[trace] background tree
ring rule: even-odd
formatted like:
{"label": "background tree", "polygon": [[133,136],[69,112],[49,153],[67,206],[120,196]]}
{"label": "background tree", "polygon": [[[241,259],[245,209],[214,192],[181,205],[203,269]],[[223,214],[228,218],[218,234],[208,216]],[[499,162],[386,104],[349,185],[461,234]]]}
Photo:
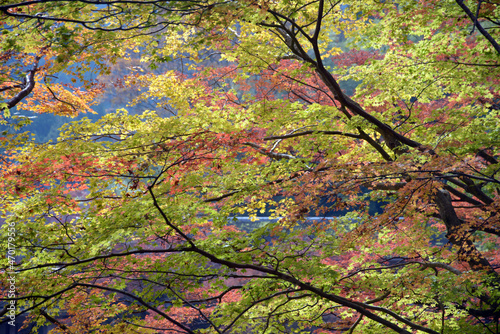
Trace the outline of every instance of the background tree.
{"label": "background tree", "polygon": [[[87,119],[64,126],[56,143],[12,145],[3,157],[2,197],[5,219],[3,245],[23,258],[5,258],[4,301],[16,300],[19,312],[29,314],[31,320],[56,324],[55,332],[257,332],[380,332],[384,326],[399,333],[498,333],[498,205],[499,53],[497,49],[499,5],[490,2],[436,1],[361,2],[289,1],[278,2],[48,1],[10,3],[0,6],[6,31],[2,41],[5,52],[21,52],[18,43],[40,47],[28,50],[36,62],[40,50],[53,53],[49,59],[65,56],[69,61],[47,66],[47,71],[71,70],[83,58],[73,58],[83,50],[94,56],[85,62],[103,64],[130,51],[139,53],[147,65],[185,58],[187,72],[142,73],[126,78],[124,84],[140,88],[140,94],[132,103],[147,101],[176,116],[162,119],[154,110],[131,116],[124,109],[93,122]],[[276,219],[255,229],[240,230],[233,224],[236,216],[247,215],[257,220],[260,213]],[[4,79],[6,100],[19,96],[28,83],[16,84]],[[18,271],[16,297],[8,296],[9,264]],[[350,79],[360,83],[352,97],[345,94],[339,83]],[[342,33],[348,39],[351,52],[336,43]],[[39,29],[45,29],[53,39],[40,44]],[[383,209],[374,211],[372,203],[379,201]],[[326,219],[307,220],[313,214]],[[74,70],[83,77],[84,67]],[[27,70],[37,74],[38,66]],[[332,219],[336,212],[347,213]]]}

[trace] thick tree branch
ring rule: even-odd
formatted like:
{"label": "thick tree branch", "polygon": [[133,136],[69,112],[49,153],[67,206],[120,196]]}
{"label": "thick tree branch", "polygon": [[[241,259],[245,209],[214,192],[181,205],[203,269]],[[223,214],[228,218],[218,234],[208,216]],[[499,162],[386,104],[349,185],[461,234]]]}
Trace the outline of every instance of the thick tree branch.
{"label": "thick tree branch", "polygon": [[473,182],[469,177],[465,175],[461,175],[460,179],[466,184],[466,186],[465,190],[472,194],[488,205],[493,203],[493,199],[491,198],[482,191],[480,187]]}
{"label": "thick tree branch", "polygon": [[37,55],[34,60],[34,64],[31,70],[29,70],[25,77],[25,80],[23,89],[17,93],[14,97],[7,102],[6,109],[10,109],[14,107],[26,97],[31,93],[35,86],[35,74],[38,70],[38,65],[42,55]]}
{"label": "thick tree branch", "polygon": [[477,17],[474,15],[463,1],[464,0],[456,0],[454,1],[458,4],[471,20],[475,26],[479,31],[488,41],[494,48],[500,56],[500,46],[497,42],[486,30],[480,23]]}
{"label": "thick tree branch", "polygon": [[176,249],[153,249],[149,250],[145,249],[120,253],[113,253],[105,255],[101,255],[85,259],[77,260],[70,262],[55,262],[37,265],[32,267],[16,269],[19,272],[32,270],[42,268],[48,268],[46,267],[55,268],[59,268],[54,271],[62,270],[62,269],[70,267],[100,260],[108,259],[118,257],[123,257],[136,254],[156,254],[175,253],[182,252],[185,248],[178,248]]}
{"label": "thick tree branch", "polygon": [[472,269],[480,271],[484,270],[491,274],[497,275],[490,263],[477,249],[468,235],[469,227],[465,226],[465,222],[459,219],[452,204],[450,195],[448,191],[440,189],[435,196],[435,202],[438,206],[440,215],[447,228],[447,237],[450,242],[460,248],[458,254],[460,260],[468,263]]}
{"label": "thick tree branch", "polygon": [[484,204],[466,195],[454,188],[446,184],[444,188],[451,193],[456,196],[461,200],[469,203],[476,206],[480,206],[484,205]]}
{"label": "thick tree branch", "polygon": [[455,268],[450,265],[444,263],[434,262],[414,262],[419,264],[423,269],[428,268],[439,268],[444,269],[456,275],[461,275],[462,273],[461,271]]}
{"label": "thick tree branch", "polygon": [[[282,37],[284,42],[290,50],[294,54],[313,66],[315,70],[330,91],[339,102],[353,113],[362,117],[369,122],[377,127],[378,131],[382,134],[389,148],[396,150],[403,144],[412,147],[421,147],[421,144],[405,137],[395,131],[387,125],[368,113],[358,104],[343,93],[338,83],[329,72],[324,67],[322,63],[322,59],[318,44],[316,33],[319,33],[322,15],[322,1],[318,10],[318,17],[316,23],[315,33],[312,37],[307,34],[291,19],[283,15],[270,10],[269,12],[274,15],[281,26],[277,30]],[[289,23],[293,27],[297,29],[311,44],[314,51],[315,61],[306,53],[293,32],[285,27],[282,21]],[[346,113],[345,109],[343,112]]]}
{"label": "thick tree branch", "polygon": [[478,150],[477,156],[481,157],[482,158],[486,161],[491,164],[497,164],[499,163],[498,160],[491,155],[489,154],[484,150],[480,150],[479,152]]}

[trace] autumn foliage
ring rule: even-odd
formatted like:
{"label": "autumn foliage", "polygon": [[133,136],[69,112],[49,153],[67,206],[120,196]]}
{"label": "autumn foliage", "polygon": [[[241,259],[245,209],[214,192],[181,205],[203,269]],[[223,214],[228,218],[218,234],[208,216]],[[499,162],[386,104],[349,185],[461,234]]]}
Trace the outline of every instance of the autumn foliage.
{"label": "autumn foliage", "polygon": [[[301,1],[43,1],[35,2],[7,1],[1,4],[0,103],[3,124],[20,128],[31,121],[14,113],[24,110],[70,116],[88,112],[108,94],[120,94],[130,108],[145,108],[139,113],[120,108],[94,122],[86,118],[63,125],[56,141],[41,144],[7,129],[0,139],[2,146],[0,193],[2,215],[0,284],[2,315],[6,322],[12,321],[9,305],[15,305],[15,315],[27,317],[17,328],[52,324],[51,333],[372,333],[390,330],[401,333],[499,333],[500,203],[499,152],[500,124],[500,6],[493,1],[454,0],[305,2]],[[8,279],[15,275],[15,292]]]}

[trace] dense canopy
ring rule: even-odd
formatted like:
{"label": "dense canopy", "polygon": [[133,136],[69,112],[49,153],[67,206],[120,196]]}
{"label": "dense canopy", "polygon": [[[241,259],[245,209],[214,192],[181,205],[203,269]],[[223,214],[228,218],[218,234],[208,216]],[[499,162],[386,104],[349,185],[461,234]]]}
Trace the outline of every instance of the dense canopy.
{"label": "dense canopy", "polygon": [[[0,197],[2,215],[0,273],[0,313],[9,326],[32,328],[51,324],[51,333],[378,333],[388,330],[401,333],[499,333],[500,299],[500,177],[500,4],[495,1],[471,0],[332,1],[272,0],[215,1],[56,0],[20,1],[7,0],[0,3],[0,106],[2,123]],[[87,117],[65,124],[52,142],[37,142],[22,127],[49,114],[73,117],[92,112],[101,102],[109,108],[112,94],[128,105],[92,121]]]}

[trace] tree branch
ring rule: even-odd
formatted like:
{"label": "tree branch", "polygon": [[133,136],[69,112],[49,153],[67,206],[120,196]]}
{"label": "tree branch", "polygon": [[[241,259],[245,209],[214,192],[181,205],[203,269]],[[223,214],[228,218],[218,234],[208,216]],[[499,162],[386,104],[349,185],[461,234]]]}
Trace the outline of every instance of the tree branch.
{"label": "tree branch", "polygon": [[312,134],[336,135],[349,137],[359,139],[361,139],[361,136],[357,134],[347,133],[346,133],[339,131],[314,130],[307,130],[309,131],[297,132],[290,134],[265,137],[262,139],[266,141],[274,140],[285,139],[297,137],[304,136]]}
{"label": "tree branch", "polygon": [[421,269],[430,268],[439,268],[444,269],[451,272],[456,275],[461,275],[462,273],[461,271],[449,265],[444,263],[434,262],[423,262],[425,263],[419,262],[414,262],[417,263],[423,268]]}
{"label": "tree branch", "polygon": [[[420,330],[430,334],[438,334],[437,332],[414,323],[400,316],[393,312],[383,308],[377,308],[364,303],[355,302],[340,296],[328,293],[319,288],[317,288],[306,282],[301,281],[291,275],[272,268],[254,264],[240,263],[220,258],[213,254],[202,249],[197,246],[190,240],[191,246],[184,251],[197,253],[212,262],[227,267],[227,268],[253,270],[274,276],[278,279],[294,284],[303,290],[308,291],[320,297],[334,302],[357,311],[361,314],[401,334],[410,334],[410,332],[398,326],[398,324],[377,315],[367,310],[369,308],[373,308],[389,315],[399,321],[404,323],[412,328]],[[160,206],[156,205],[162,216],[165,220],[166,216]],[[167,219],[167,224],[171,225]]]}
{"label": "tree branch", "polygon": [[489,42],[494,48],[500,56],[500,46],[496,41],[482,26],[478,20],[478,19],[470,10],[464,3],[463,0],[455,0],[455,1],[469,17],[475,26],[479,31]]}
{"label": "tree branch", "polygon": [[192,334],[196,333],[192,331],[186,326],[172,318],[157,308],[151,305],[145,301],[141,298],[125,291],[113,288],[93,284],[81,283],[75,283],[74,286],[79,286],[93,288],[113,292],[121,294],[126,296],[138,302],[138,303],[151,310],[163,317],[173,324],[184,330],[187,333]]}
{"label": "tree branch", "polygon": [[490,263],[477,249],[468,236],[468,227],[464,226],[465,222],[459,219],[452,204],[450,195],[448,191],[440,189],[435,196],[434,200],[438,207],[440,216],[447,228],[447,237],[450,242],[460,247],[458,254],[460,260],[468,263],[473,270],[479,271],[484,270],[490,274],[497,275]]}
{"label": "tree branch", "polygon": [[41,55],[37,55],[34,60],[34,64],[31,70],[29,70],[25,77],[24,88],[11,99],[7,103],[6,109],[10,109],[15,106],[31,93],[35,86],[35,79],[34,81],[35,74],[38,70],[38,65],[40,60],[42,56]]}
{"label": "tree branch", "polygon": [[71,333],[66,325],[62,323],[48,314],[42,309],[40,310],[40,314],[44,317],[50,322],[54,324],[61,329],[67,333]]}
{"label": "tree branch", "polygon": [[255,149],[259,152],[273,159],[279,160],[284,159],[295,159],[296,157],[292,155],[281,153],[276,153],[269,150],[267,150],[258,145],[254,143],[248,142],[242,143]]}

